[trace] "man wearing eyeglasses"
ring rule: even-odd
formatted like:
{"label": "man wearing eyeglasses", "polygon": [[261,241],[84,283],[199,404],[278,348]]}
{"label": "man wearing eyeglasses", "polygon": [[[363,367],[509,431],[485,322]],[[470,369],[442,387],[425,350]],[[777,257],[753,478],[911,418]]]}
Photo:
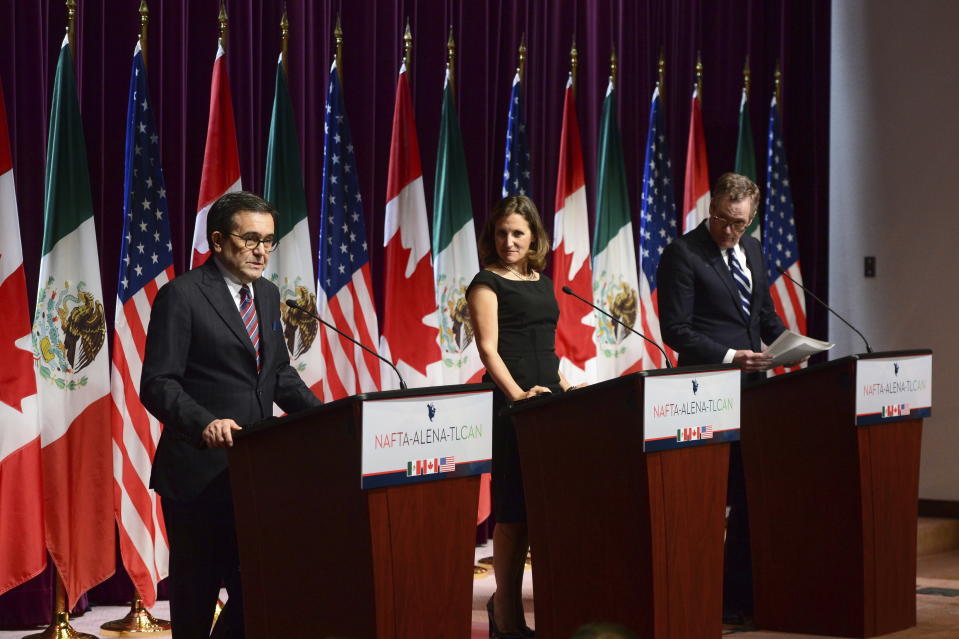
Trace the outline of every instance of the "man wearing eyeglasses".
{"label": "man wearing eyeglasses", "polygon": [[[742,369],[744,381],[760,380],[772,365],[772,358],[762,352],[762,343],[771,344],[786,328],[776,313],[769,291],[767,268],[759,241],[743,234],[758,210],[760,190],[748,177],[726,172],[716,181],[711,194],[710,217],[696,228],[671,243],[664,251],[657,272],[660,326],[664,342],[678,353],[679,365],[734,363]],[[730,451],[728,498],[729,511],[724,560],[724,621],[740,624],[752,616],[752,583],[745,487],[739,443],[733,441]]]}
{"label": "man wearing eyeglasses", "polygon": [[232,502],[225,449],[233,445],[233,435],[247,425],[271,416],[274,402],[287,412],[296,412],[320,404],[290,364],[280,321],[280,299],[277,287],[261,276],[276,246],[276,209],[253,193],[240,192],[223,195],[208,209],[207,240],[213,255],[206,262],[161,287],[152,308],[141,380],[141,401],[164,426],[153,464],[151,486],[160,494],[170,548],[171,614],[174,638],[208,637],[221,583],[228,589],[229,601],[217,620],[216,637],[243,637],[239,565]]}

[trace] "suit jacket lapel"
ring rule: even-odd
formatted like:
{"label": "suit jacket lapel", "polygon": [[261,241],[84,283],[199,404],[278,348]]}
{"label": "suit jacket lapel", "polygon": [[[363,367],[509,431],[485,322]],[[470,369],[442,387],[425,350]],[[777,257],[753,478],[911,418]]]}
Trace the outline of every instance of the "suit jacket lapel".
{"label": "suit jacket lapel", "polygon": [[216,313],[242,343],[249,353],[251,358],[255,359],[255,352],[251,341],[241,318],[236,304],[229,294],[229,290],[218,268],[213,262],[212,255],[203,266],[199,267],[204,269],[201,287],[202,292],[207,298]]}

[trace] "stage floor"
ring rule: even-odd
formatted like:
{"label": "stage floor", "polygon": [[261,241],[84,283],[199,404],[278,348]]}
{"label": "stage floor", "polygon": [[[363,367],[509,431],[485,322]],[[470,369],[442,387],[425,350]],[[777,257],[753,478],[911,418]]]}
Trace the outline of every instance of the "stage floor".
{"label": "stage floor", "polygon": [[[914,628],[883,636],[883,639],[956,639],[959,635],[959,550],[935,555],[920,556],[918,560],[917,593],[917,607],[918,625]],[[485,604],[495,588],[491,571],[474,579],[472,628],[471,639],[483,639],[488,637],[488,631]],[[99,630],[101,623],[122,617],[128,609],[116,606],[100,606],[71,621],[76,630],[105,636]],[[749,639],[827,639],[822,637],[772,632],[740,627],[725,627],[722,635],[743,635]],[[524,598],[527,611],[527,624],[535,626],[532,611],[532,586],[531,571],[527,569],[524,581]],[[0,639],[20,639],[36,630],[2,630]],[[157,618],[169,618],[169,603],[161,600],[152,611]],[[491,545],[476,548],[476,560],[488,557],[492,554]]]}

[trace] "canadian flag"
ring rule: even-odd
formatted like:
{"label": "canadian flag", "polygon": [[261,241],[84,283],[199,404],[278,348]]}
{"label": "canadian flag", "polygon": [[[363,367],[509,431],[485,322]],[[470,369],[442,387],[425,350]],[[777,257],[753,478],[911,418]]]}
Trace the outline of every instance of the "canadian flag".
{"label": "canadian flag", "polygon": [[223,194],[242,190],[239,159],[231,94],[226,63],[226,54],[222,44],[218,48],[213,68],[207,136],[203,163],[191,262],[191,268],[201,265],[208,258],[210,251],[206,237],[207,217],[210,206]]}
{"label": "canadian flag", "polygon": [[594,380],[596,349],[594,338],[595,319],[590,307],[562,292],[563,287],[568,286],[578,295],[586,299],[593,299],[587,204],[581,144],[571,76],[566,85],[555,203],[553,255],[553,277],[556,296],[560,312],[556,338],[556,352],[560,360],[560,369],[571,384]]}
{"label": "canadian flag", "polygon": [[[420,157],[407,72],[404,65],[400,70],[397,88],[389,163],[384,233],[385,263],[384,327],[381,338],[381,353],[393,362],[410,387],[442,384],[436,295]],[[394,382],[396,376],[389,369],[380,371],[384,389]]]}

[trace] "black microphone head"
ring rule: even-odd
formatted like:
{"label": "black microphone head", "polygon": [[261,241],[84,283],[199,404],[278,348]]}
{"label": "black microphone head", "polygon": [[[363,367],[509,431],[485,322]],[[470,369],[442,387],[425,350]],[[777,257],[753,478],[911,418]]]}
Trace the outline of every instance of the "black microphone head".
{"label": "black microphone head", "polygon": [[565,285],[562,289],[563,292],[568,295],[573,295],[574,293],[570,287]]}
{"label": "black microphone head", "polygon": [[288,299],[284,301],[288,307],[298,310],[302,310],[296,302],[292,299]]}

